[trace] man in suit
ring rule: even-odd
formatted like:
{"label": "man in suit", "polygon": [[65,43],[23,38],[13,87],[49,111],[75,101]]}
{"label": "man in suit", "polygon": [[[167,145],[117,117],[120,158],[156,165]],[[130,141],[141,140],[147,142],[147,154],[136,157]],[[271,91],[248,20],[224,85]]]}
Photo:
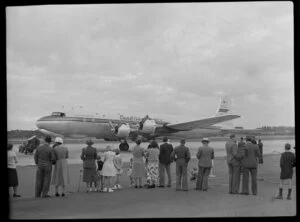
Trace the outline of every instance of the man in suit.
{"label": "man in suit", "polygon": [[187,173],[188,163],[191,157],[190,156],[189,148],[185,146],[185,139],[181,139],[180,141],[180,145],[176,147],[175,148],[172,153],[171,156],[172,159],[175,160],[176,164],[176,191],[182,190],[184,191],[188,191],[188,186]]}
{"label": "man in suit", "polygon": [[203,138],[202,142],[203,146],[199,148],[197,153],[196,155],[199,160],[198,163],[198,173],[196,185],[196,190],[200,190],[207,191],[208,187],[208,180],[209,174],[211,170],[212,164],[212,159],[214,159],[214,149],[208,146],[209,142],[209,139],[207,138]]}
{"label": "man in suit", "polygon": [[260,157],[261,156],[257,145],[252,143],[253,139],[249,136],[247,136],[246,139],[246,144],[244,150],[244,157],[242,160],[243,170],[243,179],[242,192],[241,194],[245,195],[249,195],[249,172],[251,175],[252,189],[252,193],[253,195],[257,195],[257,164]]}
{"label": "man in suit", "polygon": [[168,138],[164,136],[163,141],[164,143],[160,145],[159,158],[159,187],[164,187],[165,185],[165,170],[167,171],[168,179],[168,183],[167,187],[171,187],[171,177],[170,166],[172,161],[171,156],[171,155],[173,151],[173,145],[168,143]]}
{"label": "man in suit", "polygon": [[36,179],[35,192],[35,196],[36,198],[41,197],[46,198],[50,197],[48,194],[50,186],[52,169],[52,165],[56,159],[53,148],[50,147],[51,140],[51,136],[46,136],[45,139],[45,144],[39,146],[36,150],[34,157],[35,162],[37,166]]}
{"label": "man in suit", "polygon": [[227,162],[229,170],[229,194],[237,194],[238,192],[239,185],[240,171],[240,163],[237,159],[237,152],[238,148],[235,140],[235,136],[233,133],[231,136],[230,134],[230,138],[225,144],[227,156]]}

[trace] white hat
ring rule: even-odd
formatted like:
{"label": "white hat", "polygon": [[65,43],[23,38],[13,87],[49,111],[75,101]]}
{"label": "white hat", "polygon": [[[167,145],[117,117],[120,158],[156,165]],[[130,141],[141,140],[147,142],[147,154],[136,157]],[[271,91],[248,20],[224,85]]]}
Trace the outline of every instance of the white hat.
{"label": "white hat", "polygon": [[55,142],[63,144],[63,139],[59,137],[56,137],[55,140]]}
{"label": "white hat", "polygon": [[201,142],[206,142],[204,141],[209,142],[209,139],[207,138],[203,138]]}

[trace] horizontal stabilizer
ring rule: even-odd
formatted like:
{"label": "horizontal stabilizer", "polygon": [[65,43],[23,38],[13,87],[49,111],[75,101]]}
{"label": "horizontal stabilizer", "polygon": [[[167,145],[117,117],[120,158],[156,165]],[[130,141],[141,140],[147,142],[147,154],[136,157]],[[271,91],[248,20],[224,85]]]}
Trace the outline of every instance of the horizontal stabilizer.
{"label": "horizontal stabilizer", "polygon": [[221,122],[230,120],[235,119],[241,117],[238,115],[224,115],[220,116],[217,116],[203,119],[199,120],[182,123],[175,124],[171,124],[165,125],[169,128],[176,130],[185,131],[200,128],[207,127]]}

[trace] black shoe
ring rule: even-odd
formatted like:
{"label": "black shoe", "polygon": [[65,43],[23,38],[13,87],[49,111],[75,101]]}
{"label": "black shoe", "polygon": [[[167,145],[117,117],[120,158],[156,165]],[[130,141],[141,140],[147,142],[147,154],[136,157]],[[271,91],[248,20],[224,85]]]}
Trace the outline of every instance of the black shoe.
{"label": "black shoe", "polygon": [[135,187],[136,188],[138,188],[137,184]]}
{"label": "black shoe", "polygon": [[202,189],[196,188],[193,189],[196,190],[202,191]]}
{"label": "black shoe", "polygon": [[189,191],[186,189],[184,190],[182,191]]}
{"label": "black shoe", "polygon": [[65,193],[62,193],[62,197],[66,196],[65,195]]}
{"label": "black shoe", "polygon": [[207,191],[207,189],[203,189],[203,191]]}
{"label": "black shoe", "polygon": [[167,185],[168,188],[171,188],[171,185]]}
{"label": "black shoe", "polygon": [[42,197],[44,198],[50,198],[50,196],[49,195],[45,195],[45,196]]}
{"label": "black shoe", "polygon": [[19,197],[21,197],[21,195],[15,194],[13,194],[13,196],[14,198]]}
{"label": "black shoe", "polygon": [[258,196],[256,195],[258,194],[254,193],[251,195]]}
{"label": "black shoe", "polygon": [[141,184],[139,187],[140,188],[142,188]]}
{"label": "black shoe", "polygon": [[55,196],[58,197],[60,196],[59,193],[55,193]]}
{"label": "black shoe", "polygon": [[160,188],[164,188],[166,186],[161,185],[157,186]]}
{"label": "black shoe", "polygon": [[229,194],[233,194],[233,192],[229,192]]}

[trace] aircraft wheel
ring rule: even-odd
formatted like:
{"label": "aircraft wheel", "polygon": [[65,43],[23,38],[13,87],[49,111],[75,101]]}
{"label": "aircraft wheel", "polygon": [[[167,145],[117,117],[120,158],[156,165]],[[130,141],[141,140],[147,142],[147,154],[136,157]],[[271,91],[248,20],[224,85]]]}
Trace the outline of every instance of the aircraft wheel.
{"label": "aircraft wheel", "polygon": [[128,151],[129,147],[128,143],[122,143],[119,145],[119,149],[122,151]]}

